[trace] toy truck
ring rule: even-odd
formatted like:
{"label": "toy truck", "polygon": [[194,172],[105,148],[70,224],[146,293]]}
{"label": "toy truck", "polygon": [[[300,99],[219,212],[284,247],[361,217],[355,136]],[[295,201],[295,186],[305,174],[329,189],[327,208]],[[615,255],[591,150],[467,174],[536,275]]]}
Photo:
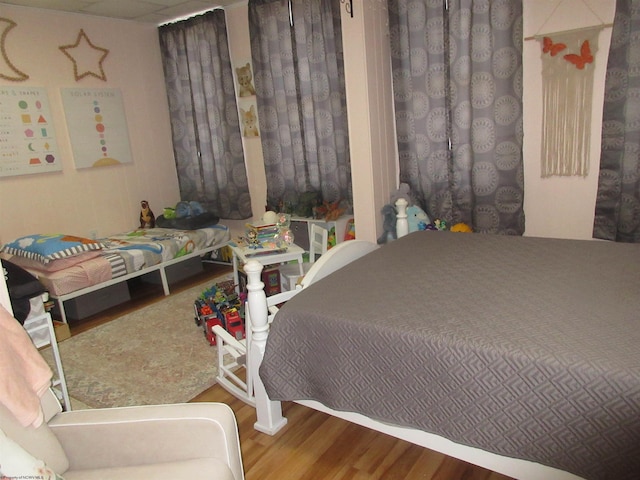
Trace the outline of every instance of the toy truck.
{"label": "toy truck", "polygon": [[216,345],[216,337],[213,331],[213,327],[217,325],[221,325],[222,327],[222,323],[217,316],[212,316],[204,321],[203,325],[204,327],[204,333],[205,337],[211,346]]}
{"label": "toy truck", "polygon": [[238,340],[245,338],[245,329],[243,317],[243,296],[235,293],[235,286],[233,281],[219,283],[204,291],[194,303],[195,315],[195,322],[198,326],[203,328],[205,337],[210,345],[216,345],[216,339],[213,330],[213,326],[220,325]]}
{"label": "toy truck", "polygon": [[224,313],[226,326],[226,330],[233,336],[238,340],[245,338],[245,329],[243,321],[237,309],[235,308],[228,308]]}

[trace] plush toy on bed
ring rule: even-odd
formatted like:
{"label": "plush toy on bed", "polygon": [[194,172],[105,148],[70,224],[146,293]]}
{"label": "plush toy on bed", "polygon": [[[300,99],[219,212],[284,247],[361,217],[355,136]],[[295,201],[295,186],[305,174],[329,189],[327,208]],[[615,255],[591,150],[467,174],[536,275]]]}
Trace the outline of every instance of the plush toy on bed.
{"label": "plush toy on bed", "polygon": [[415,204],[412,198],[409,185],[403,182],[396,191],[391,193],[390,199],[390,203],[384,206],[381,212],[383,216],[383,233],[377,240],[377,244],[383,244],[397,238],[396,225],[396,220],[397,214],[395,204],[398,199],[403,198],[408,202],[407,213],[409,232],[413,232],[427,229],[431,222],[428,216],[424,210]]}
{"label": "plush toy on bed", "polygon": [[203,206],[199,202],[195,201],[181,201],[176,204],[175,209],[175,218],[179,218],[196,217],[206,212]]}
{"label": "plush toy on bed", "polygon": [[155,228],[155,217],[152,211],[149,206],[148,201],[144,200],[141,201],[140,224],[140,229],[149,228]]}
{"label": "plush toy on bed", "polygon": [[407,217],[409,229],[409,232],[411,232],[427,230],[427,227],[431,222],[428,216],[423,209],[416,205],[412,205],[407,208]]}
{"label": "plush toy on bed", "polygon": [[377,240],[377,244],[384,244],[392,240],[397,238],[396,225],[396,211],[394,206],[390,204],[385,204],[381,211],[383,218],[383,232],[381,236]]}
{"label": "plush toy on bed", "polygon": [[397,189],[391,193],[390,198],[390,204],[395,206],[397,200],[401,198],[405,199],[408,203],[410,205],[415,203],[411,195],[410,190],[410,186],[405,183],[401,183]]}
{"label": "plush toy on bed", "polygon": [[207,212],[203,205],[196,201],[180,201],[173,207],[168,207],[164,208],[163,214],[159,215],[156,222],[157,226],[161,228],[166,228],[187,230],[191,230],[210,227],[216,225],[220,218],[212,212]]}
{"label": "plush toy on bed", "polygon": [[472,233],[473,231],[471,227],[468,224],[464,223],[455,223],[450,229],[451,232],[455,232]]}

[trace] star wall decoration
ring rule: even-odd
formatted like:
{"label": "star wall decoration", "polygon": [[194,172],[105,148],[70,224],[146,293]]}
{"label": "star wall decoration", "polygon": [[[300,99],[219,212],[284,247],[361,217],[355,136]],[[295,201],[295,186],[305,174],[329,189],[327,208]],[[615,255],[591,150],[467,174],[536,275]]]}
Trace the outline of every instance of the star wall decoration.
{"label": "star wall decoration", "polygon": [[75,44],[60,46],[59,49],[73,62],[75,79],[78,81],[87,76],[92,76],[101,80],[106,81],[107,79],[102,64],[110,50],[93,45],[82,28],[79,33]]}

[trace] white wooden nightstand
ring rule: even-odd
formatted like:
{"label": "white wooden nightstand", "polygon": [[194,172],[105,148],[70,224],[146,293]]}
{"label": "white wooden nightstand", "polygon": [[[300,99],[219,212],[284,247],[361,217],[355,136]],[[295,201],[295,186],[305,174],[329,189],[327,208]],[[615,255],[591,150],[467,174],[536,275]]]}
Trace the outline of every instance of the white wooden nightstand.
{"label": "white wooden nightstand", "polygon": [[304,275],[303,264],[303,259],[304,249],[297,245],[293,244],[287,247],[286,251],[271,251],[258,249],[244,246],[240,246],[230,243],[229,246],[233,253],[233,267],[234,283],[238,292],[239,290],[239,278],[238,269],[240,264],[243,264],[250,260],[255,260],[264,266],[284,263],[292,261],[297,261],[299,266],[300,275]]}

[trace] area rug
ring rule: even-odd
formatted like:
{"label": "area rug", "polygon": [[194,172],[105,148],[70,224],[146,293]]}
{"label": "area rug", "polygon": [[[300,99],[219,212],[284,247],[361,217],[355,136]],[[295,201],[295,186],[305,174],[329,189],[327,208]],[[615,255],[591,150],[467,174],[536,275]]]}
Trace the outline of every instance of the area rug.
{"label": "area rug", "polygon": [[[217,374],[217,350],[215,346],[210,346],[204,335],[203,329],[195,324],[194,301],[203,291],[217,282],[230,279],[233,275],[227,274],[169,296],[159,301],[66,340],[58,344],[70,396],[91,407],[97,408],[186,402],[213,385]],[[42,354],[51,361],[50,354]]]}

